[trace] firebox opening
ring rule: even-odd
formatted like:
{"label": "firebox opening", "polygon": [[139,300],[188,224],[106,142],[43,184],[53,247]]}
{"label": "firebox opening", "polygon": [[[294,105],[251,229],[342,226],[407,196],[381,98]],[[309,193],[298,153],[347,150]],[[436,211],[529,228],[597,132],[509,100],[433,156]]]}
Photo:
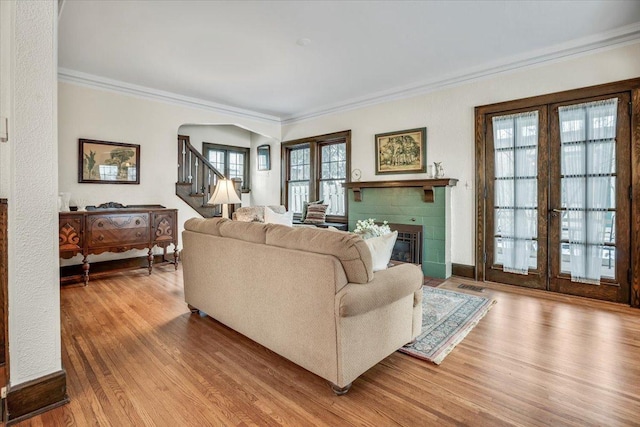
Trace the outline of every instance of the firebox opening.
{"label": "firebox opening", "polygon": [[417,264],[422,264],[422,226],[418,225],[392,224],[388,224],[392,231],[398,231],[398,236],[392,252],[391,260],[406,262]]}

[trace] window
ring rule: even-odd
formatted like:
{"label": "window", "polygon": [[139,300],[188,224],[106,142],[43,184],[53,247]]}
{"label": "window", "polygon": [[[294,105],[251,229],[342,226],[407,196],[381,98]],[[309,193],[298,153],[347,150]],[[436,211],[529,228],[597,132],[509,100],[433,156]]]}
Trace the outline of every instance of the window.
{"label": "window", "polygon": [[238,178],[242,180],[242,192],[248,192],[250,188],[249,148],[215,144],[203,142],[203,148],[204,156],[208,159],[211,164],[228,179]]}
{"label": "window", "polygon": [[347,173],[350,169],[349,161],[350,145],[350,130],[336,133],[285,142],[282,145],[283,182],[282,191],[282,203],[290,210],[297,214],[301,214],[304,201],[322,200],[328,205],[327,216],[327,221],[346,222],[347,214],[346,192],[342,184],[347,181]]}
{"label": "window", "polygon": [[327,212],[330,215],[337,215],[346,216],[345,189],[341,184],[346,181],[346,143],[334,143],[320,146],[320,155],[319,159],[320,167],[320,173],[318,186],[319,192],[318,199],[323,200],[329,205]]}

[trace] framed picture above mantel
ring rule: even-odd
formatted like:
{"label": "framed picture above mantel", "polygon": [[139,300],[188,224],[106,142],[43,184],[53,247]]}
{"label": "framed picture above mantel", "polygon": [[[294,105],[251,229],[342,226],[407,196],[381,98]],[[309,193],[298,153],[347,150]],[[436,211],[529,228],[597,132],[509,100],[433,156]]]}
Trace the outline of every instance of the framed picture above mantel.
{"label": "framed picture above mantel", "polygon": [[426,127],[385,133],[375,135],[375,151],[376,157],[375,174],[423,173],[426,172]]}
{"label": "framed picture above mantel", "polygon": [[79,139],[78,178],[78,183],[121,184],[140,184],[140,145],[115,142],[102,141],[86,139]]}

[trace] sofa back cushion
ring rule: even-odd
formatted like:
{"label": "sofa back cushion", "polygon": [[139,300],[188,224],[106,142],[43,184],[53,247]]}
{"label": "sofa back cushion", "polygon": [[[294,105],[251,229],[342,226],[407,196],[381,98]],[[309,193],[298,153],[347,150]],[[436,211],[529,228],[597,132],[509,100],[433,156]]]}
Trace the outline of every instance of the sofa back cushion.
{"label": "sofa back cushion", "polygon": [[254,243],[264,244],[266,240],[266,231],[272,225],[256,222],[226,221],[220,225],[219,232],[221,237],[226,237]]}
{"label": "sofa back cushion", "polygon": [[289,227],[274,224],[266,228],[266,244],[279,247],[335,256],[342,264],[348,281],[352,283],[367,283],[373,279],[372,260],[371,254],[365,242],[359,236],[349,233],[338,233],[315,227]]}
{"label": "sofa back cushion", "polygon": [[230,219],[220,218],[191,218],[186,221],[184,225],[185,230],[188,230],[198,232],[205,234],[210,234],[216,236],[221,236],[220,231],[220,225],[226,222],[230,222]]}

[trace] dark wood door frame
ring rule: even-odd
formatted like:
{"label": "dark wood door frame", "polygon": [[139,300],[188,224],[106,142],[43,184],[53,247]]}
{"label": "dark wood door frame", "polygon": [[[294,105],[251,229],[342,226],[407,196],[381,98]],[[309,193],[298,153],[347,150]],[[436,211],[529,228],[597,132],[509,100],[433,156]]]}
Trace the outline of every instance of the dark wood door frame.
{"label": "dark wood door frame", "polygon": [[491,231],[486,228],[486,209],[485,202],[487,181],[486,172],[486,156],[485,152],[486,142],[486,116],[499,112],[530,108],[536,106],[560,103],[579,99],[617,94],[623,92],[629,93],[631,100],[631,192],[632,196],[631,205],[631,227],[630,231],[631,241],[630,253],[631,263],[631,282],[629,304],[634,307],[640,307],[640,77],[611,83],[532,97],[482,106],[475,107],[475,145],[476,167],[476,210],[478,219],[476,225],[476,280],[485,280],[486,239]]}

